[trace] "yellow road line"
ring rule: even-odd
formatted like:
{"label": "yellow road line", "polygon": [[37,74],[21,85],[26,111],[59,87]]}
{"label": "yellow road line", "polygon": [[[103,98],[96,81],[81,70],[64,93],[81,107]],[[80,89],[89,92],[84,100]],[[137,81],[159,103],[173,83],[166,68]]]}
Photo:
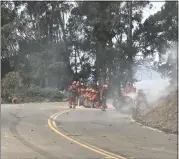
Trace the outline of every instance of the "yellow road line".
{"label": "yellow road line", "polygon": [[[110,155],[112,155],[118,158],[122,159],[126,159],[126,158],[119,155],[117,155],[108,151],[102,149],[97,147],[84,142],[83,140],[83,142],[84,144],[89,146],[99,151],[106,153]],[[60,115],[64,114],[66,112],[62,113],[64,112],[60,112],[60,113],[55,115],[54,117],[54,121],[55,121],[56,118]],[[55,128],[58,129],[55,122],[54,122],[53,123]],[[68,134],[65,136],[69,137],[68,136],[66,136],[70,134],[65,133]],[[71,138],[71,139],[75,140],[72,138]]]}
{"label": "yellow road line", "polygon": [[58,116],[63,114],[69,111],[69,110],[66,111],[62,111],[64,112],[57,113],[51,116],[48,120],[48,124],[50,128],[58,134],[67,139],[79,145],[92,151],[105,156],[106,158],[117,159],[127,159],[119,155],[117,155],[115,154],[99,148],[97,147],[83,142],[83,143],[76,140],[75,139],[68,136],[62,132],[56,129],[60,129],[58,128],[57,127],[55,121],[50,122],[52,121],[49,119],[51,119],[55,120]]}
{"label": "yellow road line", "polygon": [[60,113],[56,113],[52,115],[49,119],[53,119],[53,117],[54,117],[58,114]]}

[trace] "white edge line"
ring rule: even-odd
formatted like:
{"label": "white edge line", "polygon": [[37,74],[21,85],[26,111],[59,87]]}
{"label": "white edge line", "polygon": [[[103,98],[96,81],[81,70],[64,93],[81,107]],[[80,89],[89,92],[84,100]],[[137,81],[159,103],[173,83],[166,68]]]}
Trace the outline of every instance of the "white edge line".
{"label": "white edge line", "polygon": [[150,129],[155,131],[162,132],[164,131],[158,130],[158,129],[147,126],[144,125],[138,122],[131,117],[133,116],[130,116],[130,120],[133,122],[134,122],[139,125],[142,125],[142,127]]}

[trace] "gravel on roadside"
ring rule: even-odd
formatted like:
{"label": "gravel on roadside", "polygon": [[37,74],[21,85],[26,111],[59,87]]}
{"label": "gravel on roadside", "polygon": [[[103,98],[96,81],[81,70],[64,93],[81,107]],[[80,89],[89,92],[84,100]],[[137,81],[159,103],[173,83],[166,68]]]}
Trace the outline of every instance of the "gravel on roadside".
{"label": "gravel on roadside", "polygon": [[149,111],[145,114],[140,114],[136,115],[134,119],[138,122],[144,125],[159,129],[167,133],[170,133],[177,134],[178,128],[177,124],[178,120],[177,118],[178,114],[178,110],[177,93],[178,93],[176,89],[175,91],[173,91],[168,95],[159,99],[160,100],[155,101],[151,106],[152,107],[150,111]]}

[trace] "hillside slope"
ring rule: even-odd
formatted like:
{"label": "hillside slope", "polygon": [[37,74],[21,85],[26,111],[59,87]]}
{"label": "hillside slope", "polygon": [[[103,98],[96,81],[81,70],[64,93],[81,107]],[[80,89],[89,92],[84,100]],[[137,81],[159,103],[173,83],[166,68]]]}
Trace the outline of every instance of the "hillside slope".
{"label": "hillside slope", "polygon": [[137,121],[147,126],[153,127],[166,132],[169,133],[177,133],[177,128],[178,130],[177,123],[178,109],[178,105],[177,98],[178,100],[177,93],[178,93],[176,89],[175,91],[173,91],[168,95],[161,98],[152,104],[152,108],[150,111],[143,115],[137,115],[135,119]]}

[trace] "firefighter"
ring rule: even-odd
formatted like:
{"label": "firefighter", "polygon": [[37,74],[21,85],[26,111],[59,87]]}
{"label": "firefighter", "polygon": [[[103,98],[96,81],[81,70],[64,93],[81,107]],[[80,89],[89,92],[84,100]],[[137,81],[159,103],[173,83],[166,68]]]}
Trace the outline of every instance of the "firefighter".
{"label": "firefighter", "polygon": [[77,90],[77,88],[76,83],[78,82],[74,81],[73,81],[71,85],[69,87],[69,107],[75,109],[76,105]]}
{"label": "firefighter", "polygon": [[92,88],[90,84],[89,90],[87,96],[87,102],[88,100],[87,104],[88,102],[88,107],[90,107],[91,103],[91,99],[90,101],[92,94]]}
{"label": "firefighter", "polygon": [[126,86],[123,91],[124,94],[126,94],[130,93],[130,90],[131,86],[129,82],[127,82]]}
{"label": "firefighter", "polygon": [[146,96],[143,90],[141,89],[139,89],[138,92],[138,96],[146,97],[144,96]]}
{"label": "firefighter", "polygon": [[98,93],[97,88],[98,87],[94,86],[92,91],[91,104],[93,108],[97,106],[96,104],[98,103],[98,99],[97,96],[98,98]]}
{"label": "firefighter", "polygon": [[108,85],[106,84],[104,85],[103,85],[102,89],[100,91],[100,105],[101,103],[100,107],[101,105],[101,110],[104,111],[105,111],[106,106],[107,96]]}
{"label": "firefighter", "polygon": [[142,103],[140,102],[144,102],[146,106],[149,106],[148,101],[146,95],[142,89],[139,89],[139,90],[137,94],[136,104],[139,105]]}
{"label": "firefighter", "polygon": [[92,109],[93,107],[93,97],[95,90],[93,85],[91,88],[91,91],[89,95],[89,103],[91,104],[89,104]]}
{"label": "firefighter", "polygon": [[69,96],[68,94],[69,107],[72,108],[72,97],[73,99],[72,95],[73,97],[72,88],[72,84],[75,83],[75,81],[72,81],[74,82],[70,85],[68,87]]}
{"label": "firefighter", "polygon": [[85,88],[84,83],[81,83],[80,97],[80,105],[84,105],[84,97],[86,89]]}
{"label": "firefighter", "polygon": [[146,95],[142,89],[139,89],[138,93],[137,94],[137,101],[138,99],[138,98],[142,97],[146,102],[147,100]]}
{"label": "firefighter", "polygon": [[83,90],[84,86],[83,83],[80,83],[78,89],[78,106],[80,106],[82,102],[82,95],[83,97],[82,91],[84,94],[84,88]]}
{"label": "firefighter", "polygon": [[77,85],[76,83],[77,89],[77,98],[76,96],[77,105],[79,106],[80,105],[79,101],[80,103],[80,95],[81,85],[80,81],[77,81]]}
{"label": "firefighter", "polygon": [[98,108],[102,107],[101,106],[100,95],[100,91],[101,89],[98,81],[96,84],[96,103],[95,107]]}
{"label": "firefighter", "polygon": [[89,91],[89,87],[87,87],[85,91],[84,98],[84,107],[87,107],[88,105],[88,97]]}

